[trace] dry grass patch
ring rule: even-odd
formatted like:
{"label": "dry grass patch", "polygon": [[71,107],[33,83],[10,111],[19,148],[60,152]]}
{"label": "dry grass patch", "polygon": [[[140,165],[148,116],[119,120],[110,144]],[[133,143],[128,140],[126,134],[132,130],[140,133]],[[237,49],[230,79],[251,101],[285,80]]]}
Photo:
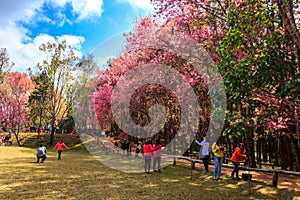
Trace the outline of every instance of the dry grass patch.
{"label": "dry grass patch", "polygon": [[212,174],[204,175],[202,171],[196,170],[193,173],[193,180],[190,179],[190,169],[184,166],[169,166],[163,169],[162,173],[142,174],[138,174],[124,173],[110,168],[102,164],[85,150],[81,149],[72,149],[68,151],[64,151],[62,155],[62,161],[56,161],[56,151],[49,150],[48,157],[44,164],[37,164],[35,156],[36,150],[31,148],[9,147],[0,147],[0,168],[1,172],[0,187],[0,195],[1,199],[40,199],[46,200],[57,199],[292,199],[300,196],[300,192],[287,189],[280,189],[272,188],[264,184],[255,182],[251,183],[251,193],[249,193],[247,182],[230,180],[229,177],[224,177],[224,180],[216,181],[212,181]]}

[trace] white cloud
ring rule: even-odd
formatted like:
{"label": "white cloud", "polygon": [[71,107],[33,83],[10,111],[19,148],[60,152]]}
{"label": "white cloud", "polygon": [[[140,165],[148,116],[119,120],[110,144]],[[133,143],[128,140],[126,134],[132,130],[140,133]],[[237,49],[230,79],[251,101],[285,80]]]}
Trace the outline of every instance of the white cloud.
{"label": "white cloud", "polygon": [[[33,0],[24,2],[24,0],[1,0],[0,9],[0,27],[5,27],[11,22],[20,21],[29,23],[36,15],[38,15],[41,10],[43,5],[46,3],[52,4],[51,5],[56,8],[64,8],[67,3],[70,3],[72,6],[73,12],[78,15],[78,20],[90,19],[96,17],[100,17],[103,12],[103,0]],[[59,14],[60,9],[56,10]],[[41,18],[36,18],[39,19]]]}
{"label": "white cloud", "polygon": [[[67,44],[71,46],[74,50],[76,56],[80,58],[82,57],[81,47],[81,43],[86,40],[82,37],[78,36],[62,35],[64,36],[54,37],[46,34],[42,34],[37,36],[32,40],[28,41],[29,40],[26,34],[26,30],[22,28],[14,26],[16,24],[12,24],[4,30],[0,29],[0,38],[5,38],[5,40],[0,40],[0,47],[6,47],[8,52],[9,57],[15,64],[12,71],[18,71],[25,72],[29,67],[33,69],[37,66],[37,64],[45,60],[45,56],[43,52],[39,50],[39,46],[44,43],[51,42],[49,43],[61,42],[62,40],[66,40]],[[27,41],[25,43],[22,41]]]}
{"label": "white cloud", "polygon": [[72,4],[73,6],[74,12],[79,14],[78,20],[86,19],[90,19],[94,17],[101,17],[103,10],[102,11],[103,0],[72,0]]}
{"label": "white cloud", "polygon": [[70,45],[76,48],[81,48],[81,43],[85,41],[86,40],[82,37],[78,36],[66,35],[62,35],[64,36],[57,36],[57,38],[58,42],[62,42],[64,40]]}
{"label": "white cloud", "polygon": [[102,12],[103,14],[103,10],[102,8],[104,3],[103,0],[45,0],[43,1],[47,1],[53,4],[54,5],[52,6],[63,7],[68,3],[69,3],[72,5],[73,11],[75,14],[78,14],[78,20],[90,19],[96,17],[101,17]]}
{"label": "white cloud", "polygon": [[136,8],[147,10],[151,10],[155,7],[150,3],[150,0],[118,0],[119,3],[126,3],[130,4],[131,7]]}
{"label": "white cloud", "polygon": [[65,40],[67,44],[71,46],[73,49],[75,54],[78,58],[82,58],[83,55],[81,51],[82,47],[81,45],[85,40],[85,38],[84,37],[69,35],[64,35],[62,36],[58,36],[57,38],[57,42],[63,42],[61,41]]}
{"label": "white cloud", "polygon": [[[84,37],[71,35],[55,36],[44,34],[39,35],[34,38],[29,38],[30,31],[21,26],[19,22],[30,24],[34,24],[37,22],[42,21],[51,24],[57,24],[58,27],[62,26],[66,23],[72,24],[74,22],[71,21],[62,13],[67,3],[71,5],[74,13],[78,15],[77,20],[91,19],[97,17],[101,17],[103,4],[103,0],[33,0],[29,1],[19,0],[1,0],[0,9],[0,48],[7,48],[9,57],[15,64],[12,70],[25,72],[28,67],[34,68],[38,63],[45,59],[45,55],[39,50],[39,46],[44,43],[51,42],[59,42],[66,39],[68,45],[72,46],[76,55],[80,58],[82,57],[81,44],[85,41]],[[51,19],[43,14],[42,8],[45,3],[48,3],[56,9],[56,15],[57,19]]]}
{"label": "white cloud", "polygon": [[82,57],[81,44],[86,40],[80,36],[73,36],[69,35],[57,36],[56,37],[45,34],[38,35],[33,40],[27,36],[28,31],[21,26],[17,26],[16,24],[11,22],[4,28],[0,28],[0,48],[7,48],[8,53],[10,60],[14,62],[15,64],[12,71],[20,71],[25,72],[29,68],[35,68],[39,62],[41,62],[45,59],[45,55],[39,50],[39,46],[44,43],[51,42],[49,43],[60,42],[63,40],[66,40],[67,44],[73,47],[75,54],[80,58]]}

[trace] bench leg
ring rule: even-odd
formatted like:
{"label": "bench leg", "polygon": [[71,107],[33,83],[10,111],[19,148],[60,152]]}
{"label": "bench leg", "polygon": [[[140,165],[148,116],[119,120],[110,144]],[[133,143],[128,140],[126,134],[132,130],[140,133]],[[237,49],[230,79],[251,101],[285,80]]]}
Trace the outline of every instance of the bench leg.
{"label": "bench leg", "polygon": [[191,162],[191,167],[194,171],[195,167],[195,162]]}
{"label": "bench leg", "polygon": [[272,183],[272,187],[277,187],[278,181],[278,172],[273,172],[273,178]]}

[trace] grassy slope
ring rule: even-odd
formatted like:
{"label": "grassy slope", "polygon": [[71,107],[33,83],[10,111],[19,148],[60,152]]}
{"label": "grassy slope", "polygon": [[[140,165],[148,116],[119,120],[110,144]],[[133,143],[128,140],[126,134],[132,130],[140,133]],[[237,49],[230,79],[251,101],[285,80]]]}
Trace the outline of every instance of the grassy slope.
{"label": "grassy slope", "polygon": [[164,169],[162,174],[156,173],[148,175],[142,174],[130,174],[117,171],[109,168],[98,161],[79,145],[68,151],[64,151],[62,156],[63,161],[56,161],[56,152],[49,148],[48,158],[44,164],[39,164],[35,163],[35,157],[36,149],[23,147],[0,147],[0,167],[1,171],[0,188],[0,199],[108,199],[286,199],[293,199],[293,197],[300,197],[300,192],[287,189],[280,189],[272,188],[264,184],[255,182],[251,184],[251,193],[249,194],[247,182],[241,181],[237,182],[225,177],[220,181],[213,181],[211,174],[208,176],[197,170],[193,172],[193,180],[190,179],[190,172],[189,168],[182,166],[170,166]]}

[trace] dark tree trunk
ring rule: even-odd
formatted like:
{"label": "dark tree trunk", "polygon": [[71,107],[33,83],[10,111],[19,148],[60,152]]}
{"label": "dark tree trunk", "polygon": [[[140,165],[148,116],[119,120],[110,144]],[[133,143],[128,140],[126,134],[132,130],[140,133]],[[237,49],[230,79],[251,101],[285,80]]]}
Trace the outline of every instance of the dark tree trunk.
{"label": "dark tree trunk", "polygon": [[262,151],[263,139],[264,131],[263,127],[259,127],[261,128],[258,128],[257,132],[258,132],[257,149],[257,160],[258,162],[262,162],[262,155],[263,149]]}
{"label": "dark tree trunk", "polygon": [[255,154],[254,147],[254,139],[253,141],[254,136],[253,129],[252,127],[248,127],[248,132],[245,139],[246,139],[247,152],[246,152],[249,159],[249,163],[250,167],[255,168],[256,168]]}
{"label": "dark tree trunk", "polygon": [[288,145],[287,147],[286,137],[285,135],[281,135],[280,138],[280,150],[281,164],[281,168],[282,170],[286,170],[288,167],[287,153],[288,154],[287,150],[288,148],[287,149]]}
{"label": "dark tree trunk", "polygon": [[261,162],[262,161],[261,154],[261,140],[260,137],[257,141],[256,149],[257,157],[257,162]]}
{"label": "dark tree trunk", "polygon": [[14,134],[18,145],[20,147],[23,145],[20,143],[19,136],[18,138],[19,131],[15,132],[17,131],[13,131]]}
{"label": "dark tree trunk", "polygon": [[269,138],[268,142],[269,140],[268,144],[269,142],[268,149],[269,157],[268,161],[269,163],[273,163],[275,151],[274,150],[274,137],[271,135],[269,135]]}
{"label": "dark tree trunk", "polygon": [[39,119],[38,132],[37,141],[37,145],[40,143],[41,139],[40,135],[42,123],[43,111],[41,108]]}
{"label": "dark tree trunk", "polygon": [[299,151],[298,142],[294,137],[292,134],[290,137],[291,147],[293,160],[293,166],[292,170],[300,171],[300,166]]}
{"label": "dark tree trunk", "polygon": [[294,161],[293,152],[293,148],[292,144],[291,135],[287,135],[287,143],[288,143],[287,147],[289,147],[288,150],[288,157],[287,155],[288,160],[289,170],[293,171],[294,169]]}
{"label": "dark tree trunk", "polygon": [[51,128],[50,139],[49,143],[51,146],[54,142],[55,127],[55,122],[53,119],[51,123]]}
{"label": "dark tree trunk", "polygon": [[279,164],[279,153],[280,155],[279,146],[279,133],[277,133],[276,136],[274,144],[274,153],[275,151],[274,159],[274,163],[277,167]]}
{"label": "dark tree trunk", "polygon": [[264,131],[262,138],[262,144],[263,158],[263,162],[267,162],[268,158],[268,153],[267,155],[268,151],[267,148],[267,144],[266,137],[267,137],[265,132]]}

